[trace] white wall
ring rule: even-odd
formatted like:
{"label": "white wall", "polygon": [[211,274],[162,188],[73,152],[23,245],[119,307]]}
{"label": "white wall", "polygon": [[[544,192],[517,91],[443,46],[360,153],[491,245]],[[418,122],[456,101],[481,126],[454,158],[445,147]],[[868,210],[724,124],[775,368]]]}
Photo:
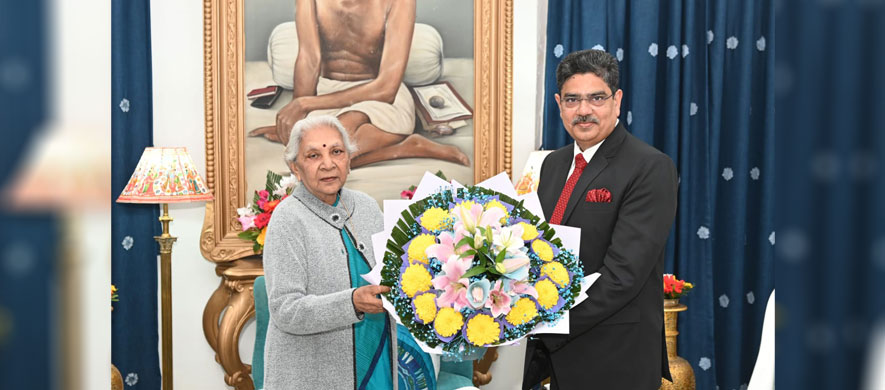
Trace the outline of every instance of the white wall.
{"label": "white wall", "polygon": [[[152,1],[151,9],[154,133],[154,146],[183,146],[187,148],[201,174],[205,176],[203,57],[203,3],[196,1]],[[206,302],[219,283],[212,263],[203,258],[199,250],[199,236],[202,226],[205,207],[201,204],[170,205],[169,213],[174,220],[170,227],[170,234],[179,237],[173,248],[172,271],[173,321],[173,369],[174,389],[226,389],[223,370],[215,360],[214,353],[206,341],[202,329],[202,313]],[[250,347],[254,336],[254,330],[249,341]]]}
{"label": "white wall", "polygon": [[[186,146],[201,173],[205,175],[203,76],[203,10],[201,1],[155,1],[151,4],[154,107],[154,141],[156,146]],[[170,205],[170,213],[174,220],[170,228],[172,234],[179,238],[173,250],[172,278],[173,312],[174,387],[184,389],[226,389],[222,369],[215,361],[213,352],[205,340],[202,329],[202,312],[207,300],[218,284],[213,264],[203,258],[199,251],[199,236],[204,214],[202,205]],[[536,147],[539,131],[538,76],[544,69],[538,66],[539,48],[543,53],[546,13],[546,0],[520,0],[514,15],[514,141],[514,172],[520,173],[528,153]],[[251,350],[254,339],[254,322],[249,323],[241,339],[240,350],[243,361],[251,360]]]}

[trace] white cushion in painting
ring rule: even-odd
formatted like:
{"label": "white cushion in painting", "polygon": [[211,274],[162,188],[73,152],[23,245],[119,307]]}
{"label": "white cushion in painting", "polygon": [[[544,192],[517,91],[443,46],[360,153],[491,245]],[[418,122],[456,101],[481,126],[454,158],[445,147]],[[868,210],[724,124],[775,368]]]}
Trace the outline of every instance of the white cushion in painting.
{"label": "white cushion in painting", "polygon": [[[435,28],[427,24],[416,23],[415,27],[408,61],[403,80],[406,85],[423,85],[433,83],[443,74],[443,44],[441,36]],[[296,27],[294,21],[282,23],[274,28],[269,37],[267,52],[268,64],[271,70],[274,83],[288,89],[293,89],[294,65],[298,51],[298,43]]]}

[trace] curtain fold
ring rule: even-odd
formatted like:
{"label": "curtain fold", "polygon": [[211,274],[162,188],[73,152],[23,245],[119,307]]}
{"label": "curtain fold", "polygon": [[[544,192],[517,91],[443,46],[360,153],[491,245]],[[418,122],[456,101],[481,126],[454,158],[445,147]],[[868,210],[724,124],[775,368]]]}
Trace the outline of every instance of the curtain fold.
{"label": "curtain fold", "polygon": [[682,1],[619,0],[593,1],[566,0],[549,2],[548,9],[543,149],[556,149],[573,141],[564,130],[553,95],[558,92],[554,69],[565,55],[573,51],[593,48],[608,51],[620,61],[620,86],[624,91],[620,119],[636,136],[672,157],[680,174],[678,214],[667,246],[667,270],[697,286],[683,301],[690,309],[680,315],[679,354],[693,365],[699,389],[738,388],[748,383],[758,350],[765,304],[774,286],[774,94],[773,90],[774,38],[774,4],[769,1]]}
{"label": "curtain fold", "polygon": [[128,181],[145,147],[152,146],[152,87],[150,21],[150,0],[112,0],[112,96],[111,100],[112,130],[111,138],[112,154],[112,216],[112,283],[118,288],[119,300],[113,304],[112,323],[112,363],[120,370],[127,388],[161,389],[158,346],[158,296],[157,265],[158,245],[152,236],[160,235],[159,210],[155,205],[119,204],[114,202]]}

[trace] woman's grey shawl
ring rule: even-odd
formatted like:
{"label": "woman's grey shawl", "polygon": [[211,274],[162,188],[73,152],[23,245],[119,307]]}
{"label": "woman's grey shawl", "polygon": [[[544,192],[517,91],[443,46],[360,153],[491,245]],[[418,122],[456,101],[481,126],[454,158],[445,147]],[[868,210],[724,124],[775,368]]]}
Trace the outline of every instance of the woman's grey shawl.
{"label": "woman's grey shawl", "polygon": [[[355,245],[373,268],[375,262],[370,235],[383,230],[383,218],[376,201],[363,193],[342,188],[337,208],[324,203],[300,185],[276,207],[268,226],[263,258],[268,296],[270,316],[265,348],[265,390],[324,389],[356,389],[355,378],[353,334],[352,325],[361,320],[353,306],[347,254],[340,232],[345,227],[353,238]],[[396,343],[395,322],[391,319],[391,361],[387,367],[379,364],[378,369],[391,369],[396,386]]]}

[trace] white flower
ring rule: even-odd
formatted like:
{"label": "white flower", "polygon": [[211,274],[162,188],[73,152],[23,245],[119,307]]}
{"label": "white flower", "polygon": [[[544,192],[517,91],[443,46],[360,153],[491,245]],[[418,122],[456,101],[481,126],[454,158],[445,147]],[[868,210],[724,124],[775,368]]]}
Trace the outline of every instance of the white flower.
{"label": "white flower", "polygon": [[690,105],[690,116],[692,116],[696,115],[698,110],[698,106],[695,102],[691,102]]}
{"label": "white flower", "polygon": [[524,246],[524,242],[522,238],[523,231],[522,226],[517,224],[509,227],[502,227],[501,229],[497,229],[493,236],[493,247],[496,252],[506,251],[507,253],[516,254]]}
{"label": "white flower", "polygon": [[290,189],[294,188],[298,184],[298,179],[294,175],[290,175],[282,178],[275,188],[273,194],[281,197],[286,195]]}
{"label": "white flower", "polygon": [[126,112],[128,113],[130,109],[130,103],[128,99],[124,98],[123,98],[119,104],[120,109],[124,112]]}
{"label": "white flower", "polygon": [[658,52],[658,45],[655,43],[651,43],[648,49],[649,54],[654,57],[657,56]]}
{"label": "white flower", "polygon": [[623,61],[624,53],[623,49],[622,48],[618,48],[616,51],[616,57],[619,62],[622,61]]}
{"label": "white flower", "polygon": [[121,243],[124,249],[128,251],[129,250],[130,250],[134,243],[134,239],[130,236],[125,236]]}
{"label": "white flower", "polygon": [[755,300],[755,297],[753,292],[751,291],[746,294],[746,297],[749,304],[753,304]]}
{"label": "white flower", "polygon": [[697,234],[699,238],[704,239],[708,239],[710,236],[710,230],[706,226],[702,226],[697,230]]}
{"label": "white flower", "polygon": [[125,379],[125,383],[129,386],[133,386],[137,384],[138,382],[138,375],[135,373],[128,373]]}
{"label": "white flower", "polygon": [[727,48],[732,50],[737,48],[739,42],[737,38],[734,36],[732,36],[727,39],[726,44]]}
{"label": "white flower", "polygon": [[670,45],[667,50],[667,52],[666,54],[669,59],[671,59],[675,58],[678,54],[678,50],[675,45]]}
{"label": "white flower", "polygon": [[732,168],[728,167],[727,167],[723,169],[722,176],[726,181],[730,181],[733,177],[734,176]]}
{"label": "white flower", "polygon": [[631,124],[633,119],[632,116],[632,111],[628,111],[627,116],[627,124],[629,125]]}
{"label": "white flower", "polygon": [[706,34],[707,36],[707,42],[708,46],[712,42],[714,38],[714,32],[713,34],[712,30],[708,30]]}
{"label": "white flower", "polygon": [[599,44],[597,44],[590,49],[595,50],[600,50],[604,51],[605,50],[603,46]]}
{"label": "white flower", "polygon": [[238,212],[239,217],[243,217],[254,216],[255,214],[252,208],[250,207],[243,207],[237,209],[237,214]]}
{"label": "white flower", "polygon": [[562,56],[564,49],[562,45],[561,44],[557,44],[554,48],[553,52],[556,58],[558,58]]}
{"label": "white flower", "polygon": [[708,370],[711,366],[711,361],[710,359],[706,357],[702,357],[699,361],[698,365],[701,369],[705,371]]}
{"label": "white flower", "polygon": [[721,307],[726,308],[729,304],[730,301],[726,294],[722,294],[719,298],[719,303]]}
{"label": "white flower", "polygon": [[753,181],[754,180],[758,180],[760,176],[760,171],[758,167],[755,167],[750,170],[750,175]]}
{"label": "white flower", "polygon": [[756,47],[759,52],[764,51],[766,47],[766,41],[764,36],[762,37],[760,37],[756,42]]}
{"label": "white flower", "polygon": [[682,46],[682,57],[684,58],[690,53],[688,45],[684,44]]}
{"label": "white flower", "polygon": [[772,231],[768,238],[768,239],[771,244],[771,245],[775,245],[775,231]]}

